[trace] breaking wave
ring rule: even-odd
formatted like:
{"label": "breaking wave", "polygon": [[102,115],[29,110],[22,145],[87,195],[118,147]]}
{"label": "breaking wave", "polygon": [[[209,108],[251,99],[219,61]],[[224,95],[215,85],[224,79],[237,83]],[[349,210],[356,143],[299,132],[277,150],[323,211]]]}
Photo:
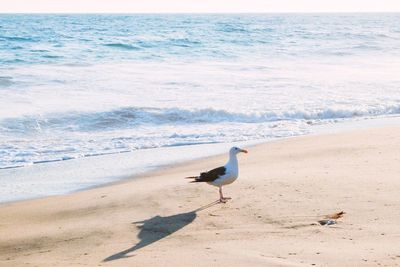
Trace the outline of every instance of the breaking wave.
{"label": "breaking wave", "polygon": [[278,112],[242,113],[231,112],[224,110],[219,110],[210,108],[190,110],[177,108],[170,108],[160,109],[156,108],[128,107],[102,112],[79,112],[64,114],[54,114],[4,119],[0,121],[0,127],[3,131],[25,133],[32,131],[41,131],[47,129],[66,131],[91,132],[134,128],[143,125],[155,125],[166,124],[173,125],[218,123],[222,122],[227,123],[264,123],[276,121],[309,120],[321,120],[344,119],[363,117],[370,117],[400,114],[400,105],[393,105],[379,107],[352,109],[337,109],[329,108],[321,110],[302,111],[298,110]]}

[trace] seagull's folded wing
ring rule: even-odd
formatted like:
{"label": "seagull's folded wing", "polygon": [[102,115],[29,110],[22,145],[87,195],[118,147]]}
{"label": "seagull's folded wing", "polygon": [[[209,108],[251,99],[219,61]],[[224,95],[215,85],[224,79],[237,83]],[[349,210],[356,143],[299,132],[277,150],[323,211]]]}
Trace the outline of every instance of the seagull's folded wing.
{"label": "seagull's folded wing", "polygon": [[226,174],[226,168],[222,166],[211,170],[210,171],[201,173],[199,177],[193,182],[212,182],[219,178],[220,177]]}

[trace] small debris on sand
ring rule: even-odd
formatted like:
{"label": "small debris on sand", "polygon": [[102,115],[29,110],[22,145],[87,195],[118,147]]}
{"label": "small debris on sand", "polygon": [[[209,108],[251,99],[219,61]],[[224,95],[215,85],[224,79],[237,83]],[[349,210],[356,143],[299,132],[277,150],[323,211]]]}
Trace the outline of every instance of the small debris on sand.
{"label": "small debris on sand", "polygon": [[329,219],[327,220],[320,220],[317,222],[321,225],[332,225],[338,223],[334,220]]}
{"label": "small debris on sand", "polygon": [[343,217],[344,214],[347,214],[343,211],[341,211],[336,213],[330,214],[325,216],[326,219],[329,219],[336,220]]}

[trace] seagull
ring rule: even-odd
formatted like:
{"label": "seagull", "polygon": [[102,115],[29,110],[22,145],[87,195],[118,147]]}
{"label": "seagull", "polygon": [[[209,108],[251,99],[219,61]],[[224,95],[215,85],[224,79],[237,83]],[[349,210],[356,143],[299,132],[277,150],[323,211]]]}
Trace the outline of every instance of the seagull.
{"label": "seagull", "polygon": [[222,186],[230,184],[234,182],[238,177],[239,172],[238,165],[237,154],[241,152],[248,153],[248,151],[244,149],[241,149],[237,147],[232,147],[229,152],[229,159],[227,163],[223,166],[216,168],[206,172],[202,172],[199,176],[195,176],[187,177],[186,178],[195,180],[190,182],[192,183],[201,182],[205,182],[209,184],[214,186],[219,187],[219,193],[220,197],[219,201],[222,203],[226,203],[231,198],[223,196],[222,190]]}

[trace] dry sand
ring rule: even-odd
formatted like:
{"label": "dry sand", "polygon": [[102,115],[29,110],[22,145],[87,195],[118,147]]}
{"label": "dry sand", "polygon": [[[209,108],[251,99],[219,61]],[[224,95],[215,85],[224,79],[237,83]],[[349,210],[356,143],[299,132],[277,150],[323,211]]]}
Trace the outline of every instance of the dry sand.
{"label": "dry sand", "polygon": [[[235,183],[225,188],[224,194],[233,198],[228,204],[209,204],[218,198],[217,188],[204,184],[190,184],[182,178],[225,163],[226,154],[169,168],[117,184],[68,195],[8,204],[0,206],[0,266],[54,266],[77,265],[102,266],[309,266],[400,266],[400,127],[372,129],[325,135],[300,137],[278,141],[252,147],[247,155],[239,154],[240,176]],[[326,214],[342,210],[347,213],[336,225],[321,226],[315,223]]]}

